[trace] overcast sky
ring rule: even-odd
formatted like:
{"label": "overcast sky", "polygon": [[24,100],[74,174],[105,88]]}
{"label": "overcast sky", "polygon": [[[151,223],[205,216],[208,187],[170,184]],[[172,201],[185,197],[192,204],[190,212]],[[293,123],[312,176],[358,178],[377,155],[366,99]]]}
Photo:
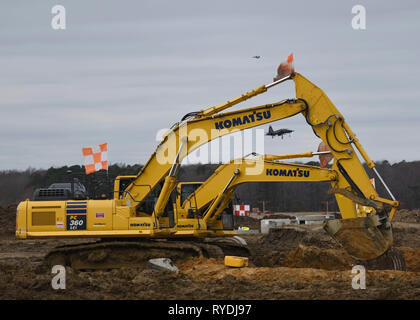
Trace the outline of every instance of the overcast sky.
{"label": "overcast sky", "polygon": [[[0,2],[0,170],[83,164],[81,148],[109,142],[109,161],[131,164],[144,163],[157,146],[156,135],[160,129],[169,127],[187,113],[218,104],[271,81],[280,62],[293,52],[295,57],[295,69],[324,90],[343,115],[373,160],[406,161],[419,160],[420,76],[419,57],[420,1],[278,1],[218,1],[77,1],[73,0],[47,1],[14,1]],[[264,140],[264,152],[274,154],[315,151],[320,142],[301,116],[272,123],[273,129],[288,128],[296,131],[289,137]],[[295,97],[294,87],[291,82],[278,87],[235,108],[258,105]],[[366,9],[366,30],[353,30],[352,25],[352,6],[362,4]],[[52,7],[59,4],[66,8],[66,30],[52,30]],[[260,55],[261,59],[252,59],[253,55]]]}

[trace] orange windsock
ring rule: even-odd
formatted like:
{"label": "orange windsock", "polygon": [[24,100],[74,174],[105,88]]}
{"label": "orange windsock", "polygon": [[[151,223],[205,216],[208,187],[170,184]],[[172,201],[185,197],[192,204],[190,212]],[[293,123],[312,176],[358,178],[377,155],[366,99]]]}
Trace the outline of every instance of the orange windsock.
{"label": "orange windsock", "polygon": [[[326,154],[323,154],[319,155],[320,164],[321,168],[325,168],[328,164],[333,158],[333,155],[330,153]],[[319,145],[318,150],[316,151],[321,152],[330,151],[326,144],[322,141]]]}
{"label": "orange windsock", "polygon": [[292,64],[294,59],[293,54],[292,52],[288,57],[287,59],[287,63],[290,64]]}
{"label": "orange windsock", "polygon": [[293,73],[294,73],[294,67],[293,63],[294,59],[293,54],[292,52],[288,57],[286,61],[281,63],[279,66],[277,70],[277,74],[273,81],[276,81],[285,77]]}

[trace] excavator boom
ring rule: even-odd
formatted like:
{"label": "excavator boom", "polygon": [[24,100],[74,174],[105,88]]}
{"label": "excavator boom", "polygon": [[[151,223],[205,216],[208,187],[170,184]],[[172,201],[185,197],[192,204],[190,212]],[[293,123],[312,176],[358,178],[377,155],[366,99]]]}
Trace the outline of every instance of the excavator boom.
{"label": "excavator boom", "polygon": [[202,211],[208,208],[210,204],[214,204],[217,198],[222,196],[229,190],[234,189],[243,183],[258,182],[318,182],[325,181],[332,182],[337,180],[337,173],[330,169],[307,165],[299,164],[278,162],[264,159],[275,159],[282,156],[267,155],[254,159],[236,159],[227,164],[219,166],[213,174],[192,194],[186,199],[182,205],[183,209],[188,212],[195,208],[203,215],[205,220],[209,220],[213,213],[210,209],[205,213]]}
{"label": "excavator boom", "polygon": [[[285,100],[280,102],[210,116],[186,121],[175,128],[167,135],[164,138],[148,161],[140,171],[136,179],[126,189],[126,198],[134,205],[138,206],[147,196],[169,173],[179,152],[178,161],[182,161],[183,158],[201,146],[210,141],[231,133],[248,129],[293,116],[301,112],[305,109],[305,103],[294,100]],[[187,140],[182,149],[180,141]]]}

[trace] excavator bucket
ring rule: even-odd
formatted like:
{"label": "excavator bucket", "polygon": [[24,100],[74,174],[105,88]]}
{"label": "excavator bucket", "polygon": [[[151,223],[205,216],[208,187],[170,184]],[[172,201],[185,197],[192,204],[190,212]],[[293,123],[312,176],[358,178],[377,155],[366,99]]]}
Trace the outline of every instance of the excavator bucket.
{"label": "excavator bucket", "polygon": [[331,236],[353,257],[360,260],[372,260],[384,254],[391,246],[393,242],[393,237],[391,224],[387,221],[384,223],[379,221],[378,215],[372,215],[372,216],[356,218],[346,219],[329,220],[324,223],[324,230]]}

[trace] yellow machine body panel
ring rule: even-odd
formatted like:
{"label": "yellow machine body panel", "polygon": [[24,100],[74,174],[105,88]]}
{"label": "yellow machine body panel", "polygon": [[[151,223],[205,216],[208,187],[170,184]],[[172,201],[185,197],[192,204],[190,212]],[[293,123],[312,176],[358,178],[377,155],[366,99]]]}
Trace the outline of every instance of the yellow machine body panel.
{"label": "yellow machine body panel", "polygon": [[[52,201],[30,201],[28,200],[20,203],[17,209],[17,215],[16,234],[18,238],[35,237],[66,237],[89,236],[100,236],[108,233],[113,230],[116,213],[114,200]],[[128,216],[124,219],[128,221]],[[123,226],[128,226],[127,222]],[[123,230],[129,229],[126,227]]]}

